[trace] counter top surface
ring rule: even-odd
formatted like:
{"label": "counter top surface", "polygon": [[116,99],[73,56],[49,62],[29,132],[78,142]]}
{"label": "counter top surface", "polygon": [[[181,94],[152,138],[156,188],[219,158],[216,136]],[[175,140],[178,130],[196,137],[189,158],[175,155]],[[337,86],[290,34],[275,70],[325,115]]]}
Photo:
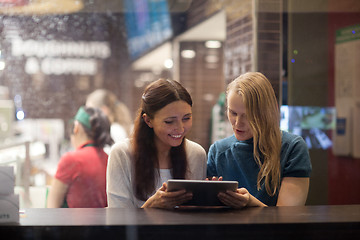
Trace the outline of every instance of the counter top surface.
{"label": "counter top surface", "polygon": [[291,207],[279,207],[249,208],[240,210],[228,209],[194,209],[190,208],[184,209],[165,210],[159,209],[120,209],[116,208],[94,209],[85,208],[67,209],[62,208],[56,209],[26,209],[20,216],[20,223],[16,224],[23,226],[54,225],[70,226],[71,225],[170,225],[185,225],[194,224],[198,225],[205,224],[269,224],[322,223],[360,223],[360,205],[341,205],[337,206],[313,206]]}
{"label": "counter top surface", "polygon": [[285,240],[306,239],[325,240],[334,239],[338,240],[351,239],[360,239],[360,205],[277,207],[255,208],[248,208],[240,210],[228,209],[193,209],[189,208],[168,210],[154,209],[118,209],[114,208],[92,209],[81,208],[69,209],[52,209],[38,208],[26,209],[20,215],[20,222],[0,224],[0,235],[11,236],[11,240],[22,239],[79,239],[90,240],[109,239],[144,240],[154,239],[158,240],[165,239],[177,240],[226,239],[268,239]]}

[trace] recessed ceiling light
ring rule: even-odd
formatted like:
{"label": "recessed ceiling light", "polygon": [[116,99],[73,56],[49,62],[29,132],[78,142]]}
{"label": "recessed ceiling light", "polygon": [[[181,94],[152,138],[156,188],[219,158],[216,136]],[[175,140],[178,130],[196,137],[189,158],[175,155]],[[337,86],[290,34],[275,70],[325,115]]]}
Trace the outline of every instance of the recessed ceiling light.
{"label": "recessed ceiling light", "polygon": [[219,62],[219,57],[216,55],[208,55],[205,57],[205,61],[209,63],[215,63]]}
{"label": "recessed ceiling light", "polygon": [[210,40],[205,42],[205,46],[208,48],[220,48],[221,46],[222,45],[220,41]]}
{"label": "recessed ceiling light", "polygon": [[164,62],[164,67],[168,69],[171,69],[173,66],[173,60],[171,59],[166,59]]}
{"label": "recessed ceiling light", "polygon": [[181,52],[181,56],[184,58],[194,58],[196,56],[196,52],[193,50],[182,50]]}

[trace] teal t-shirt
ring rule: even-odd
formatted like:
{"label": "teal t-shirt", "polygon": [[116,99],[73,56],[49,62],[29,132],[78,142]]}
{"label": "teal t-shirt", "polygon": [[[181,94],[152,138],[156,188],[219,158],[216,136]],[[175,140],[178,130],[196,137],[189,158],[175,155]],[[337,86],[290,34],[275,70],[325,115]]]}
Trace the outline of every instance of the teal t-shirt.
{"label": "teal t-shirt", "polygon": [[[244,187],[255,197],[268,206],[275,206],[277,202],[278,193],[274,196],[268,195],[264,185],[258,192],[257,187],[257,176],[260,169],[255,160],[253,154],[253,138],[245,141],[238,141],[234,135],[232,136],[215,142],[209,149],[207,165],[207,176],[210,177],[215,176],[219,177],[222,176],[224,181],[239,181],[239,188]],[[281,179],[285,177],[309,177],[312,169],[308,148],[302,137],[283,131],[282,134],[281,161]]]}

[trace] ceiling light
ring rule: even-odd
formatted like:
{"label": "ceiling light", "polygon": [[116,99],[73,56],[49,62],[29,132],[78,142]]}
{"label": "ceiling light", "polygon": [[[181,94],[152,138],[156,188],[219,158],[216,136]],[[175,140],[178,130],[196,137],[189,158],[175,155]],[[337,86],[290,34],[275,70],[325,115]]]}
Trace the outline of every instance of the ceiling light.
{"label": "ceiling light", "polygon": [[213,94],[209,93],[207,93],[203,95],[203,98],[204,100],[209,102],[214,101],[215,98]]}
{"label": "ceiling light", "polygon": [[181,51],[181,56],[184,58],[194,58],[196,56],[196,52],[193,50],[185,50]]}
{"label": "ceiling light", "polygon": [[222,45],[220,41],[210,40],[205,42],[205,46],[208,48],[220,48],[221,46]]}
{"label": "ceiling light", "polygon": [[166,59],[164,62],[164,67],[168,69],[171,69],[173,66],[173,60],[171,59]]}
{"label": "ceiling light", "polygon": [[205,57],[205,61],[208,63],[215,63],[219,62],[219,57],[216,55],[208,55]]}

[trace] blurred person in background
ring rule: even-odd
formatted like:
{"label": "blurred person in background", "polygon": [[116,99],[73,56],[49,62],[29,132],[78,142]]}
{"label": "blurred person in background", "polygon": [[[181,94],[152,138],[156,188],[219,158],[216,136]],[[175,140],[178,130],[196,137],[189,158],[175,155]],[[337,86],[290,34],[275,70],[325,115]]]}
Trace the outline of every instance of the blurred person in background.
{"label": "blurred person in background", "polygon": [[75,116],[71,136],[71,142],[75,150],[64,154],[59,161],[56,173],[51,186],[47,201],[47,208],[54,208],[64,207],[77,208],[102,208],[107,206],[106,185],[106,172],[108,155],[103,151],[104,145],[112,145],[113,141],[110,135],[110,123],[107,117],[100,109],[87,107],[80,107]]}
{"label": "blurred person in background", "polygon": [[111,126],[111,136],[116,143],[125,139],[129,136],[132,129],[133,120],[132,120],[130,112],[126,105],[122,102],[118,100],[117,96],[112,92],[108,90],[104,89],[97,89],[88,95],[86,102],[86,106],[91,107],[98,108],[102,110],[109,119]]}

